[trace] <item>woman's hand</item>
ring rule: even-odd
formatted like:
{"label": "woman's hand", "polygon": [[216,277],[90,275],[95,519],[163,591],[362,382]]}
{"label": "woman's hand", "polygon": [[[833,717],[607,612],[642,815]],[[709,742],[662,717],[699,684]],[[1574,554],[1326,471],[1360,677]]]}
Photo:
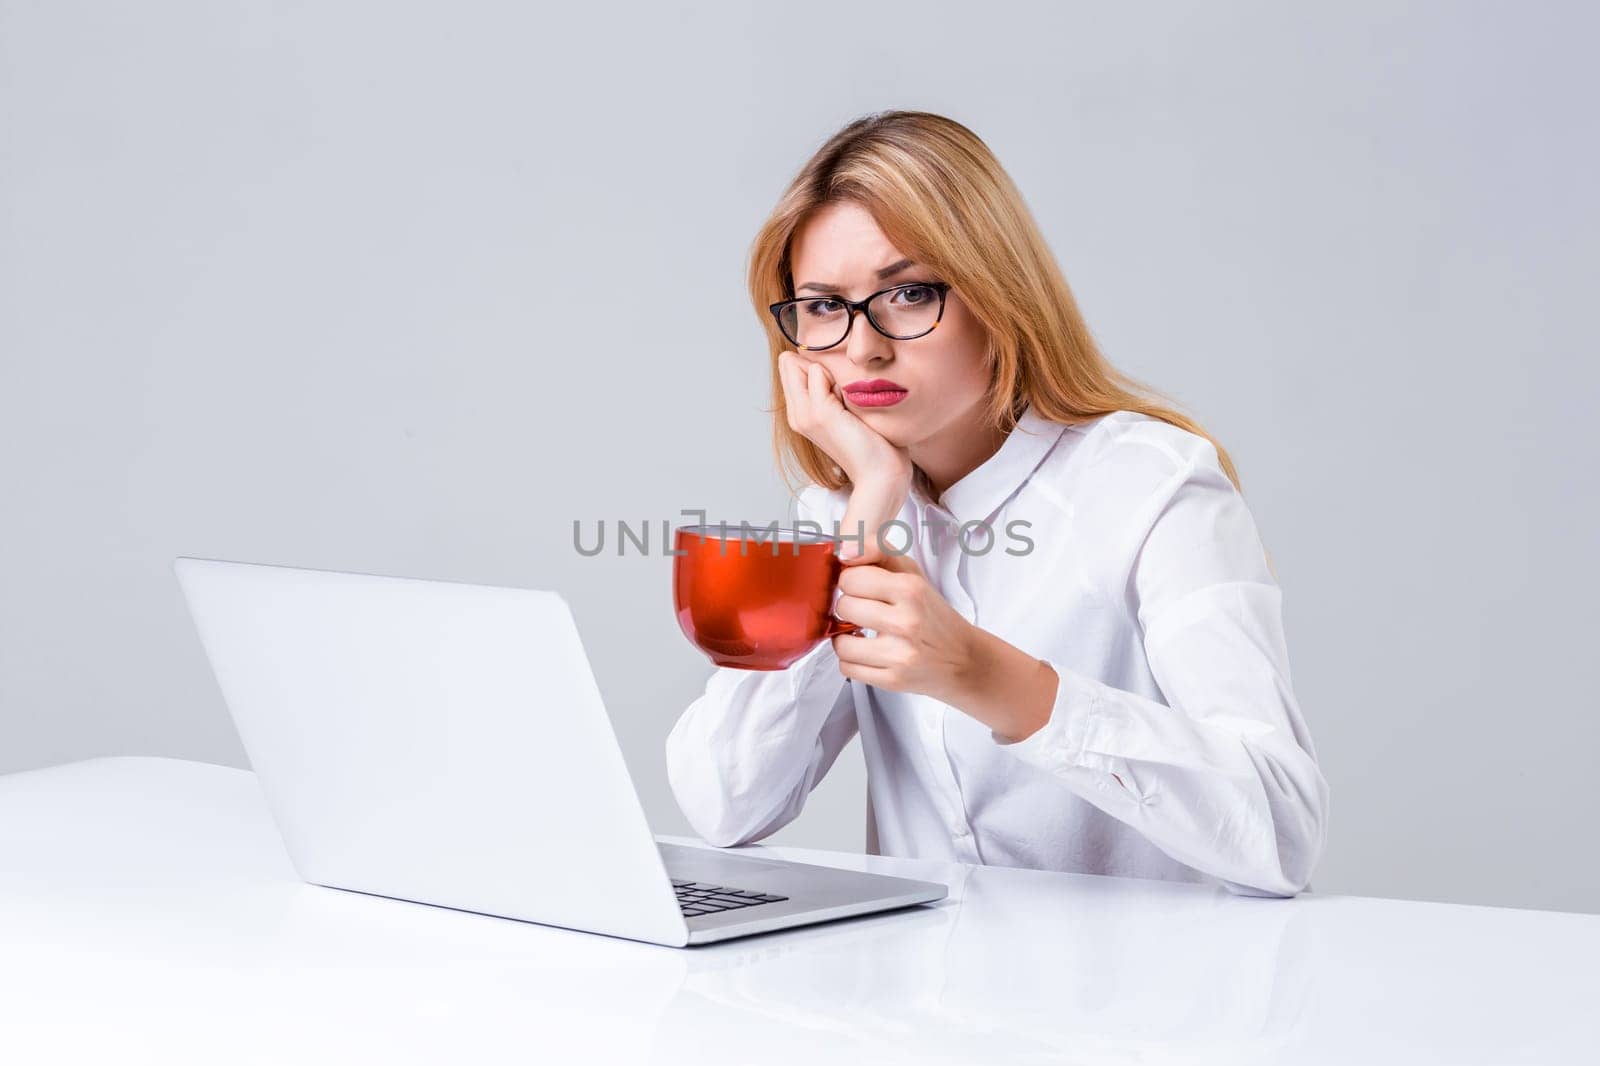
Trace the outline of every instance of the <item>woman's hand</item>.
{"label": "woman's hand", "polygon": [[954,704],[973,678],[979,631],[947,602],[909,556],[885,554],[880,563],[847,566],[840,574],[836,616],[876,632],[872,638],[850,633],[831,638],[845,677],[893,691],[921,693]]}
{"label": "woman's hand", "polygon": [[781,352],[778,363],[789,427],[808,438],[838,465],[851,484],[851,496],[837,532],[844,538],[839,556],[856,564],[878,561],[885,557],[881,537],[885,524],[898,515],[909,492],[914,470],[907,449],[894,445],[844,406],[831,375],[822,364],[801,359],[794,351]]}
{"label": "woman's hand", "polygon": [[898,488],[903,493],[911,483],[913,467],[906,449],[892,444],[843,404],[831,375],[821,363],[803,359],[791,350],[779,355],[778,368],[784,392],[787,418],[790,428],[810,440],[838,465],[853,486],[869,486],[878,491]]}
{"label": "woman's hand", "polygon": [[889,690],[922,694],[963,711],[1009,743],[1028,737],[1050,719],[1058,689],[1058,676],[1052,666],[967,621],[944,598],[909,556],[886,555],[881,565],[850,565],[841,574],[835,614],[875,632],[873,638],[850,633],[831,638],[844,677]]}

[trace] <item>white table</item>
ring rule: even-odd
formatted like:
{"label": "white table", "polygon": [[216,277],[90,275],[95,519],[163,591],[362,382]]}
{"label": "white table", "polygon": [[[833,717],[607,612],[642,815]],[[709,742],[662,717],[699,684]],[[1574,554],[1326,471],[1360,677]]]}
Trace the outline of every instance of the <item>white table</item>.
{"label": "white table", "polygon": [[788,848],[757,849],[794,859],[946,881],[952,896],[939,905],[682,951],[309,886],[297,882],[249,772],[169,759],[107,758],[0,777],[0,1062],[297,1063],[695,1062],[1094,1063],[1600,1062],[1600,917],[1318,895],[1287,901],[1236,898],[1198,886],[901,860]]}

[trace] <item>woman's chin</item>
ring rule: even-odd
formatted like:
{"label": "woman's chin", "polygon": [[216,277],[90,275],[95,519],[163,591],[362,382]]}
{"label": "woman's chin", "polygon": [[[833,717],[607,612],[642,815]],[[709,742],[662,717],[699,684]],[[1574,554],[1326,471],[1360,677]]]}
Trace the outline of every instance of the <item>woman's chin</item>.
{"label": "woman's chin", "polygon": [[868,425],[892,445],[898,448],[908,447],[911,442],[917,438],[915,434],[908,431],[907,427],[891,427],[878,423],[869,421]]}
{"label": "woman's chin", "polygon": [[907,410],[906,404],[903,400],[900,404],[878,407],[864,407],[851,405],[851,410],[876,432],[897,447],[906,447],[911,441],[919,439],[915,424],[915,412]]}

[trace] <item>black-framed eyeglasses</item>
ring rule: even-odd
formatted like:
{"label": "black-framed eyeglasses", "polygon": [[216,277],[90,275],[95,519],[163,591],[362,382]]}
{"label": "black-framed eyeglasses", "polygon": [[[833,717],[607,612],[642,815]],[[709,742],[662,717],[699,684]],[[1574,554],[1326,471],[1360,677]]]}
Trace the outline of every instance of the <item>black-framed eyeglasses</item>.
{"label": "black-framed eyeglasses", "polygon": [[769,309],[785,338],[802,350],[817,351],[835,347],[847,338],[857,313],[862,313],[877,332],[893,340],[912,340],[931,333],[941,322],[950,285],[942,282],[916,282],[892,286],[858,301],[850,301],[838,296],[797,298],[772,304]]}

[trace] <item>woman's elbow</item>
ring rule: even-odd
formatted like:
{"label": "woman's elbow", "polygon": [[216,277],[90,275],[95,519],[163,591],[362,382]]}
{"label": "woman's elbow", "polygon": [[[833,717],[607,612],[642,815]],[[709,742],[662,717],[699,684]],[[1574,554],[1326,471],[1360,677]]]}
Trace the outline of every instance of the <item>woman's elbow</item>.
{"label": "woman's elbow", "polygon": [[675,731],[669,738],[666,747],[667,779],[677,804],[694,833],[707,843],[717,847],[734,847],[755,839],[758,826],[750,826],[724,783],[708,760],[695,754]]}
{"label": "woman's elbow", "polygon": [[1271,844],[1264,848],[1253,872],[1222,881],[1229,891],[1242,895],[1284,898],[1294,897],[1307,889],[1324,850],[1327,830],[1328,786],[1320,772],[1313,769],[1312,778],[1304,788],[1280,795],[1272,805]]}
{"label": "woman's elbow", "polygon": [[1280,852],[1278,861],[1263,864],[1259,871],[1235,875],[1235,879],[1222,878],[1221,883],[1230,892],[1237,895],[1267,898],[1293,898],[1308,888],[1315,861],[1297,854]]}
{"label": "woman's elbow", "polygon": [[696,835],[712,847],[731,848],[753,842],[765,835],[758,826],[751,826],[746,819],[742,819],[719,797],[700,796],[688,801],[675,787],[680,808]]}

